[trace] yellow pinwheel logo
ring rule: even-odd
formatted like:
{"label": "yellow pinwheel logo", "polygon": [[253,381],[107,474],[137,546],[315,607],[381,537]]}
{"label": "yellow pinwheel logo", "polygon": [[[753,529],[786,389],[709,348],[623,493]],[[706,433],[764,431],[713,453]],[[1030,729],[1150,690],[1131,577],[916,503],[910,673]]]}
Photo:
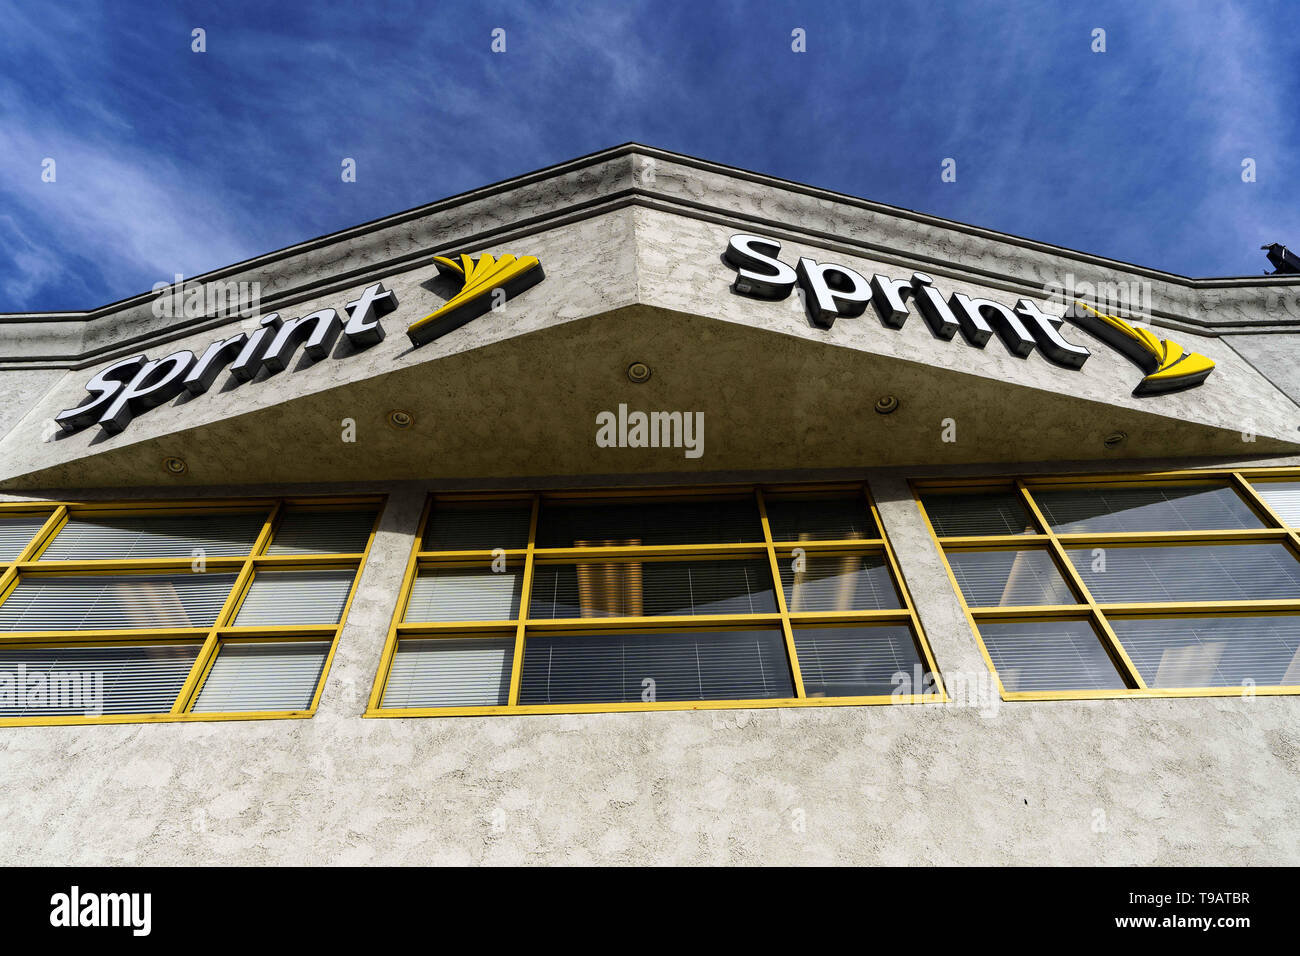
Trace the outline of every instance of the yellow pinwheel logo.
{"label": "yellow pinwheel logo", "polygon": [[1201,384],[1215,368],[1214,361],[1196,352],[1188,352],[1170,339],[1162,339],[1148,330],[1139,328],[1116,316],[1106,314],[1076,300],[1075,307],[1066,315],[1071,321],[1100,338],[1134,361],[1147,373],[1134,390],[1133,395],[1149,395],[1175,391]]}
{"label": "yellow pinwheel logo", "polygon": [[462,278],[463,283],[459,292],[435,311],[410,325],[407,334],[414,346],[418,347],[436,339],[500,305],[542,280],[544,276],[540,261],[532,256],[503,255],[497,258],[485,253],[474,259],[467,255],[458,256],[459,262],[451,258],[435,256],[440,275]]}

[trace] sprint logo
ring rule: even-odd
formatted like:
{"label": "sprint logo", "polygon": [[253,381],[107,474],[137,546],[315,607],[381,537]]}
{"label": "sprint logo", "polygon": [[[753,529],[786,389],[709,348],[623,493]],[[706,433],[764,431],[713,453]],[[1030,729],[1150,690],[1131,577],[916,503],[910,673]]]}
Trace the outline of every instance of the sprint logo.
{"label": "sprint logo", "polygon": [[[231,380],[222,391],[282,373],[291,368],[300,347],[313,362],[343,354],[334,349],[341,336],[355,353],[382,342],[385,334],[380,320],[398,307],[397,295],[376,281],[340,311],[331,307],[286,320],[275,311],[255,321],[254,328],[212,342],[200,356],[185,349],[152,361],[144,353],[116,362],[96,373],[85,386],[88,396],[78,405],[60,412],[53,418],[60,430],[70,434],[98,424],[108,436],[120,433],[141,413],[171,401],[184,392],[196,397],[207,393],[226,372]],[[539,260],[533,256],[481,254],[477,257],[434,257],[440,274],[460,279],[460,290],[438,309],[408,326],[407,335],[417,348],[504,304],[545,277]]]}
{"label": "sprint logo", "polygon": [[1135,362],[1147,373],[1132,393],[1137,396],[1156,395],[1201,385],[1215,368],[1215,363],[1204,355],[1186,350],[1176,343],[1077,301],[1063,317],[1047,315],[1031,299],[1021,298],[1014,308],[992,299],[973,299],[963,293],[941,294],[931,277],[918,271],[903,279],[875,273],[870,279],[847,266],[800,257],[795,268],[780,259],[781,241],[763,236],[739,234],[731,237],[722,258],[737,272],[734,293],[770,301],[786,300],[799,285],[812,324],[829,331],[837,318],[861,316],[873,305],[884,327],[902,329],[914,303],[936,339],[952,341],[959,331],[968,344],[982,350],[995,334],[1013,355],[1024,359],[1036,350],[1052,363],[1078,371],[1092,354],[1087,348],[1063,337],[1061,326],[1066,318]]}
{"label": "sprint logo", "polygon": [[1182,390],[1202,383],[1215,368],[1215,362],[1200,353],[1188,352],[1172,340],[1160,338],[1148,330],[1135,326],[1116,316],[1106,314],[1076,300],[1073,310],[1066,316],[1070,321],[1106,342],[1140,366],[1147,374],[1134,390],[1133,394],[1139,396]]}
{"label": "sprint logo", "polygon": [[413,345],[418,347],[436,339],[500,305],[543,280],[544,274],[539,260],[532,256],[517,257],[509,253],[498,258],[486,253],[474,259],[466,255],[459,256],[459,262],[447,257],[437,256],[435,260],[441,275],[461,278],[463,284],[459,292],[434,312],[410,325],[407,334]]}

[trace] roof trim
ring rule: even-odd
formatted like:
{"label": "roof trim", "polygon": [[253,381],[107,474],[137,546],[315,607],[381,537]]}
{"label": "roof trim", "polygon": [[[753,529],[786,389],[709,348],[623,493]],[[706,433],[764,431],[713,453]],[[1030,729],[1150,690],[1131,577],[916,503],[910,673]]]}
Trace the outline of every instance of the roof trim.
{"label": "roof trim", "polygon": [[[213,281],[333,244],[499,194],[529,184],[633,154],[661,157],[685,166],[864,209],[999,242],[1195,288],[1228,288],[1240,286],[1300,286],[1300,276],[1274,275],[1195,278],[1090,253],[855,196],[635,142],[627,142],[572,159],[307,240],[187,278],[187,282]],[[153,294],[150,290],[81,312],[71,311],[0,313],[0,323],[23,321],[91,321],[150,300]]]}

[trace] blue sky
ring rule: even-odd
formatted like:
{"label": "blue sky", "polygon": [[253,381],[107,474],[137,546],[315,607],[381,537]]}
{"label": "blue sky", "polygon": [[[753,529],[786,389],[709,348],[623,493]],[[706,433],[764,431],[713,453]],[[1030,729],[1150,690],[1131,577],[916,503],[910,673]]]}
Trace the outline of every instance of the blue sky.
{"label": "blue sky", "polygon": [[[1278,240],[1300,248],[1300,44],[1292,3],[1160,3],[832,2],[409,3],[56,4],[0,1],[0,312],[90,308],[143,291],[178,272],[191,275],[622,142],[632,140],[1107,256],[1194,276],[1257,275],[1269,268],[1259,245]],[[357,182],[341,182],[341,158],[357,159]],[[489,51],[494,27],[506,29],[506,53]],[[194,27],[206,29],[207,53],[190,50]],[[1091,52],[1093,28],[1106,29],[1106,53]],[[957,182],[941,182],[941,162],[957,160]],[[807,53],[790,50],[794,28],[806,30]],[[40,181],[45,157],[56,160],[56,182]],[[1257,182],[1242,183],[1241,162],[1257,163]]]}

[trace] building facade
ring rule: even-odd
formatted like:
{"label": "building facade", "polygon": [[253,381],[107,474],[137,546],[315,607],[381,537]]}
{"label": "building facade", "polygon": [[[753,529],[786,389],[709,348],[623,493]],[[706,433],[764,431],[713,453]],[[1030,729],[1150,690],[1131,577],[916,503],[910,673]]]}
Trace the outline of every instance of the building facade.
{"label": "building facade", "polygon": [[87,313],[0,315],[0,845],[6,863],[936,863],[1300,863],[1300,489],[1300,275],[1193,280],[641,146],[625,145],[156,289]]}

